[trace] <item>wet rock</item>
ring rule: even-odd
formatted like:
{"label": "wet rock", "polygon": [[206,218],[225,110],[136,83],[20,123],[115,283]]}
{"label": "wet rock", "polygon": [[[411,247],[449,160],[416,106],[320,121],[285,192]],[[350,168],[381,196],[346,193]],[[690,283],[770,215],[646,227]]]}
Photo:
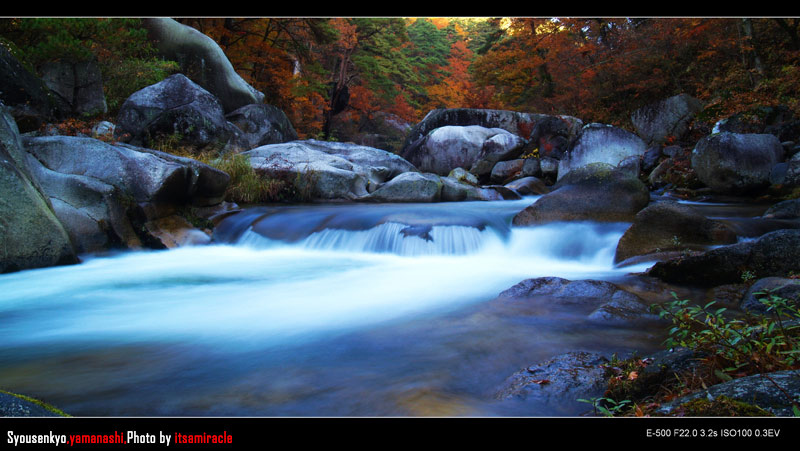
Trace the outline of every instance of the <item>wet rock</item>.
{"label": "wet rock", "polygon": [[741,282],[745,276],[759,278],[775,276],[785,277],[792,272],[800,272],[800,259],[797,254],[800,249],[800,230],[778,230],[764,235],[756,240],[724,246],[702,253],[656,263],[648,272],[648,274],[670,283],[704,286],[714,286]]}
{"label": "wet rock", "polygon": [[800,306],[800,280],[777,277],[767,277],[758,280],[749,288],[743,298],[741,307],[745,310],[753,312],[763,313],[767,311],[767,306],[758,300],[764,298],[770,299],[773,295],[789,300],[792,305]]}
{"label": "wet rock", "polygon": [[605,369],[602,365],[609,361],[601,354],[579,351],[557,356],[550,360],[526,368],[510,376],[498,390],[495,395],[496,399],[507,400],[514,399],[533,404],[544,404],[557,409],[573,409],[586,408],[585,404],[579,402],[578,399],[589,399],[601,397],[606,389]]}
{"label": "wet rock", "polygon": [[525,160],[521,159],[513,159],[515,160],[502,161],[495,164],[491,172],[491,177],[490,179],[492,183],[500,184],[505,183],[520,176]]}
{"label": "wet rock", "polygon": [[653,203],[637,213],[631,226],[621,238],[618,244],[614,260],[617,263],[635,256],[667,251],[682,251],[686,249],[704,249],[708,246],[718,244],[731,244],[736,242],[736,234],[727,227],[724,223],[708,218],[690,206],[674,202],[669,201]]}
{"label": "wet rock", "polygon": [[546,186],[542,180],[532,176],[531,176],[518,179],[506,184],[505,187],[513,190],[522,196],[535,195],[542,195],[550,192],[550,188]]}
{"label": "wet rock", "polygon": [[25,399],[8,393],[0,392],[0,417],[61,417],[61,415],[38,404]]}
{"label": "wet rock", "polygon": [[441,201],[451,201],[455,202],[464,201],[478,201],[499,200],[503,199],[502,195],[496,190],[491,188],[484,188],[450,177],[439,177],[442,184],[441,193]]}
{"label": "wet rock", "polygon": [[635,177],[602,163],[595,163],[570,172],[570,174],[560,179],[553,187],[553,191],[545,195],[514,217],[513,224],[517,226],[525,226],[558,221],[569,221],[590,220],[608,222],[623,222],[632,221],[635,215],[649,203],[650,197],[647,187]]}
{"label": "wet rock", "polygon": [[769,219],[795,219],[800,218],[800,199],[792,199],[777,203],[765,211],[762,217]]}
{"label": "wet rock", "polygon": [[709,387],[708,389],[699,391],[676,399],[659,407],[656,412],[663,414],[670,414],[681,405],[694,400],[725,397],[757,406],[777,416],[793,416],[792,400],[787,397],[785,393],[794,394],[800,392],[800,377],[795,370],[786,370],[763,375],[758,374],[736,379]]}

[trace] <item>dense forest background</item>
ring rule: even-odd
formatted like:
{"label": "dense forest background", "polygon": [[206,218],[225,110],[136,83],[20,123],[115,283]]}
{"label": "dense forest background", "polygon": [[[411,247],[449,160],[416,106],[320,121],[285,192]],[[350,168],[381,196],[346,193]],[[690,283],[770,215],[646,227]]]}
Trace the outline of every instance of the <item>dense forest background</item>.
{"label": "dense forest background", "polygon": [[[340,114],[355,122],[380,112],[393,114],[413,124],[421,120],[431,109],[463,107],[503,109],[580,117],[585,122],[599,122],[627,127],[631,112],[641,106],[678,93],[687,93],[707,102],[700,119],[712,121],[733,113],[781,104],[800,114],[800,32],[797,18],[321,18],[179,18],[181,22],[197,29],[217,41],[241,76],[266,96],[265,101],[284,110],[302,138],[328,138],[332,118]],[[59,58],[95,59],[101,66],[111,118],[128,95],[179,70],[177,64],[159,59],[138,19],[108,19],[28,18],[0,20],[0,41],[33,71],[46,61]]]}

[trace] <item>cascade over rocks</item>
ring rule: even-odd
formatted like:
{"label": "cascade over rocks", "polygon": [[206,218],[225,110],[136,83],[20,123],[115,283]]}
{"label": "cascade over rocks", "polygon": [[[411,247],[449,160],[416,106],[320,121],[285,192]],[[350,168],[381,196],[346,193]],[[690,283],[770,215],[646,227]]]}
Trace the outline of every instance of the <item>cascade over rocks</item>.
{"label": "cascade over rocks", "polygon": [[513,224],[517,226],[526,226],[558,221],[592,220],[606,222],[623,222],[632,221],[636,213],[648,205],[650,197],[647,187],[631,174],[603,163],[593,163],[571,171],[553,186],[553,191],[543,196],[532,205],[528,207],[514,217]]}
{"label": "cascade over rocks", "polygon": [[617,166],[629,157],[642,157],[647,149],[643,140],[634,134],[622,129],[607,125],[594,123],[584,126],[575,141],[569,148],[564,156],[559,162],[558,175],[559,180],[571,171],[595,163],[606,163],[613,166]]}
{"label": "cascade over rocks", "polygon": [[[216,97],[181,74],[175,74],[153,85],[144,88],[131,95],[123,104],[119,111],[114,136],[124,142],[139,146],[149,146],[161,139],[179,138],[177,144],[199,150],[207,148],[221,150],[240,135],[242,131],[226,120],[223,109]],[[244,146],[234,143],[238,147]]]}
{"label": "cascade over rocks", "polygon": [[779,141],[773,134],[739,134],[723,132],[701,138],[692,153],[691,164],[699,180],[716,192],[731,194],[744,194],[762,189],[769,185],[771,169],[783,159],[784,151]]}
{"label": "cascade over rocks", "polygon": [[702,102],[686,94],[680,94],[655,103],[647,105],[637,110],[632,114],[631,119],[638,135],[648,144],[664,144],[669,137],[680,140],[685,137],[689,125],[695,114],[702,110],[703,106]]}
{"label": "cascade over rocks", "polygon": [[1,195],[0,204],[0,273],[65,264],[73,264],[79,262],[67,232],[57,218],[46,196],[42,194],[40,186],[32,176],[26,160],[16,123],[4,105],[0,104],[0,191]]}
{"label": "cascade over rocks", "polygon": [[253,88],[237,73],[224,53],[214,40],[195,29],[168,18],[145,18],[142,23],[148,30],[149,38],[155,42],[159,52],[164,58],[176,61],[181,65],[181,69],[188,77],[218,98],[225,112],[228,113],[246,105],[263,103],[264,95]]}

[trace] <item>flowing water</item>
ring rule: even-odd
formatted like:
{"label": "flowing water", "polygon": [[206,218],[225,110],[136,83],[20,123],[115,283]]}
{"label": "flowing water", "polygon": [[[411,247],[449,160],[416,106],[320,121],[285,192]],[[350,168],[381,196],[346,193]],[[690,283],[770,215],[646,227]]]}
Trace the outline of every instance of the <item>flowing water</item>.
{"label": "flowing water", "polygon": [[535,196],[516,201],[386,205],[341,205],[253,207],[225,219],[216,229],[214,245],[159,251],[128,251],[112,255],[86,256],[81,264],[0,275],[0,388],[39,397],[77,416],[251,416],[578,415],[576,406],[538,405],[495,400],[493,394],[508,376],[521,368],[570,350],[610,352],[655,350],[664,336],[654,330],[588,324],[583,314],[536,311],[510,313],[492,300],[502,291],[527,278],[543,276],[618,281],[648,266],[615,268],[612,263],[616,243],[629,224],[563,223],[513,229],[512,216],[536,200]]}

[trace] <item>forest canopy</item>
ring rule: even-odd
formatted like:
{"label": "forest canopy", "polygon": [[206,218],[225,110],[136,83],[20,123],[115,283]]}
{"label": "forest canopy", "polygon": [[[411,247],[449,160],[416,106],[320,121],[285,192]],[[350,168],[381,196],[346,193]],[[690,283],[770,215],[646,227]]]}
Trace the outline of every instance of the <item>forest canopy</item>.
{"label": "forest canopy", "polygon": [[[433,109],[463,107],[500,109],[576,116],[585,121],[626,126],[635,108],[682,92],[703,100],[707,106],[701,117],[710,121],[763,106],[783,105],[800,114],[797,92],[800,87],[800,18],[263,18],[177,18],[217,41],[240,75],[265,96],[265,102],[285,110],[301,137],[328,137],[332,118],[345,111],[355,122],[378,112],[393,114],[414,124]],[[50,58],[95,58],[105,73],[110,116],[131,92],[177,71],[176,64],[158,59],[138,19],[58,18],[3,19],[0,24],[0,42],[33,70]]]}

